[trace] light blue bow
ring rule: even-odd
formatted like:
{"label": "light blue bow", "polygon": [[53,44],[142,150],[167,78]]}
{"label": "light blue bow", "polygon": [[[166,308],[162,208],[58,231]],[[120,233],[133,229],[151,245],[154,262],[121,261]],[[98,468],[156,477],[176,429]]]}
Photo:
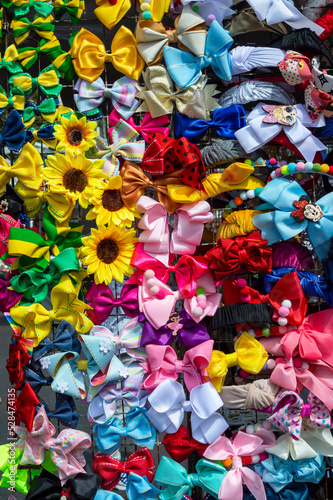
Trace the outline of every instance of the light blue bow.
{"label": "light blue bow", "polygon": [[[132,472],[130,472],[127,478],[126,491],[126,496],[128,500],[158,500],[159,498],[160,490],[158,489],[147,480],[146,476],[142,477]],[[103,490],[98,490],[95,495],[94,500],[123,500],[123,498],[118,494],[111,491]]]}
{"label": "light blue bow", "polygon": [[107,454],[111,454],[121,445],[123,436],[129,437],[139,446],[145,446],[153,450],[156,440],[156,429],[149,421],[146,415],[147,410],[143,408],[132,408],[125,416],[125,425],[123,426],[121,421],[118,417],[114,417],[108,422],[104,424],[96,424],[94,427],[94,433],[96,433],[95,441],[96,445],[100,452]]}
{"label": "light blue bow", "polygon": [[185,51],[168,46],[163,47],[163,53],[167,68],[170,75],[177,85],[181,88],[187,88],[196,83],[202,74],[202,69],[206,67],[211,66],[217,76],[224,80],[230,81],[232,76],[230,61],[228,50],[234,42],[228,31],[224,30],[218,22],[214,19],[207,34],[204,55],[202,58],[196,56],[187,51]]}
{"label": "light blue bow", "polygon": [[[298,183],[294,181],[290,181],[284,178],[278,178],[268,183],[261,192],[259,197],[268,203],[259,206],[256,210],[271,209],[275,208],[275,211],[257,215],[253,217],[253,223],[261,232],[261,236],[268,240],[268,245],[278,242],[282,239],[287,240],[296,236],[306,229],[310,240],[316,254],[321,260],[327,256],[330,246],[330,241],[333,236],[333,193],[330,193],[314,203],[310,202],[309,207],[301,209],[295,205],[302,201],[300,197],[306,197],[306,193]],[[312,219],[314,210],[321,213],[319,220],[315,222]],[[299,212],[299,218],[296,212]]]}
{"label": "light blue bow", "polygon": [[315,458],[299,460],[283,460],[274,455],[270,455],[268,459],[264,460],[261,464],[255,465],[255,471],[261,476],[263,481],[269,484],[275,492],[279,492],[286,486],[294,481],[297,482],[309,482],[317,484],[321,481],[325,474],[326,467],[323,456],[318,454]]}

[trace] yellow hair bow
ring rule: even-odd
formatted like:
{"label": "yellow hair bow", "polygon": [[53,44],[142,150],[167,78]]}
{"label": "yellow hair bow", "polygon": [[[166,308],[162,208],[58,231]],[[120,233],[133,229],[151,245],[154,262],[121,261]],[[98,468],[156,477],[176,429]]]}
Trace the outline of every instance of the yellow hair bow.
{"label": "yellow hair bow", "polygon": [[99,6],[94,10],[95,15],[100,21],[103,24],[110,30],[121,20],[131,7],[131,0],[118,0],[114,6],[107,0],[96,0],[96,4]]}
{"label": "yellow hair bow", "polygon": [[28,18],[24,17],[18,20],[17,19],[13,19],[10,26],[13,31],[14,38],[17,45],[19,45],[29,36],[31,31],[36,32],[41,38],[52,39],[55,27],[51,24],[54,19],[52,15],[50,15],[45,18],[41,17],[37,17],[31,22]]}
{"label": "yellow hair bow", "polygon": [[268,354],[262,345],[253,337],[248,332],[244,332],[237,340],[235,344],[235,352],[228,354],[226,354],[220,351],[213,350],[211,359],[207,370],[210,380],[218,392],[220,392],[229,368],[230,367],[239,365],[243,370],[249,373],[256,374],[261,371],[268,358]]}
{"label": "yellow hair bow", "polygon": [[43,165],[43,160],[36,148],[29,143],[26,143],[23,147],[15,163],[11,167],[1,155],[0,157],[0,195],[4,192],[7,184],[11,178],[18,178],[21,182],[21,184],[27,188],[34,190],[38,190],[42,184],[41,173]]}
{"label": "yellow hair bow", "polygon": [[150,11],[152,14],[152,20],[155,21],[160,22],[165,14],[169,12],[170,4],[171,4],[171,0],[153,0],[150,4]]}
{"label": "yellow hair bow", "polygon": [[37,303],[27,306],[16,305],[10,309],[10,313],[14,321],[25,328],[22,338],[32,339],[34,343],[34,347],[38,346],[41,341],[47,337],[50,332],[53,321],[67,320],[77,332],[82,334],[87,332],[92,328],[93,324],[91,320],[85,315],[85,310],[92,308],[77,298],[81,284],[73,285],[72,281],[68,275],[62,277],[58,285],[53,288],[51,292],[51,298],[52,308],[49,312],[41,304]]}
{"label": "yellow hair bow", "polygon": [[19,58],[18,52],[16,46],[13,44],[6,49],[3,57],[1,58],[0,63],[0,69],[4,69],[8,70],[11,74],[18,74],[22,72],[23,70],[21,65],[18,61],[18,56]]}
{"label": "yellow hair bow", "polygon": [[59,75],[61,74],[50,65],[41,72],[37,78],[32,78],[28,73],[24,73],[20,75],[10,77],[9,83],[10,87],[18,87],[27,95],[31,94],[33,90],[39,88],[45,94],[50,97],[58,97],[62,89],[62,86],[59,82]]}
{"label": "yellow hair bow", "polygon": [[107,53],[101,40],[91,32],[83,28],[80,31],[75,37],[73,41],[71,51],[70,51],[74,68],[78,76],[92,83],[100,76],[104,69],[106,62],[111,62],[116,70],[135,80],[139,79],[144,67],[144,61],[138,52],[135,39],[133,33],[127,28],[122,25],[113,38],[111,48],[111,54]]}
{"label": "yellow hair bow", "polygon": [[25,106],[25,98],[24,93],[20,94],[14,94],[13,96],[11,93],[9,98],[3,93],[1,92],[5,92],[3,88],[0,85],[0,113],[1,113],[7,108],[13,108],[19,111],[23,111]]}

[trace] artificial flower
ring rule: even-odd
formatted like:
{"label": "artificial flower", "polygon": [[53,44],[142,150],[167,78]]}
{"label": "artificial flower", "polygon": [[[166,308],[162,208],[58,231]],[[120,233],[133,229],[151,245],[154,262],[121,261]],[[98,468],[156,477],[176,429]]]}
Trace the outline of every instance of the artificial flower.
{"label": "artificial flower", "polygon": [[96,142],[94,139],[98,135],[95,129],[98,123],[90,121],[88,123],[86,117],[82,117],[78,119],[76,115],[72,114],[69,119],[68,119],[63,116],[61,118],[61,124],[54,125],[54,135],[59,142],[58,143],[56,149],[58,151],[69,150],[77,154],[81,153],[95,146]]}

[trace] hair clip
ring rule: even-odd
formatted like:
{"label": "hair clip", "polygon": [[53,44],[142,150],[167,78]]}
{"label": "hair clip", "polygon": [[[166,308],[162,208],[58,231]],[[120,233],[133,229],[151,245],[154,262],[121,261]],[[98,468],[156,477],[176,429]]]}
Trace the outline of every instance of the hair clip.
{"label": "hair clip", "polygon": [[54,19],[52,15],[48,15],[47,17],[40,17],[36,16],[32,22],[26,17],[21,17],[19,20],[13,19],[10,25],[10,27],[13,31],[14,40],[17,45],[19,45],[26,40],[32,31],[39,35],[42,38],[48,39],[48,40],[52,39],[55,27],[52,23]]}

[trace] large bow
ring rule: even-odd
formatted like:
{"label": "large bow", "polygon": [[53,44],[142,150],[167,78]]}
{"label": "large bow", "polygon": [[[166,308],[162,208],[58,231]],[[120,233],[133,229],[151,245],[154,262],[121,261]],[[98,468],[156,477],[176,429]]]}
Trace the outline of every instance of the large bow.
{"label": "large bow", "polygon": [[[21,115],[19,113],[16,109],[12,109],[7,116],[0,135],[0,152],[2,152],[5,146],[9,149],[15,153],[18,153],[26,140],[26,129],[22,121]],[[5,163],[4,168],[8,167],[7,172],[13,167],[9,167],[6,161],[4,160]],[[7,174],[7,179],[11,177]],[[33,179],[30,183],[34,184]],[[8,181],[4,181],[5,183]]]}
{"label": "large bow", "polygon": [[171,457],[175,461],[180,463],[189,458],[193,452],[197,452],[201,456],[202,456],[208,445],[200,443],[190,436],[190,432],[189,429],[182,425],[181,425],[177,432],[173,434],[166,434],[163,439],[163,444],[167,452]]}
{"label": "large bow", "polygon": [[194,119],[184,114],[176,113],[175,118],[175,132],[176,136],[183,136],[193,143],[198,143],[207,133],[210,128],[213,128],[218,135],[228,139],[234,139],[236,131],[245,126],[245,111],[242,105],[233,104],[226,107],[215,109],[212,114],[212,119],[208,121],[201,119]]}
{"label": "large bow", "polygon": [[75,329],[66,321],[62,320],[59,325],[55,332],[53,341],[47,338],[42,341],[37,348],[35,348],[32,355],[32,359],[36,362],[40,362],[41,366],[43,364],[42,358],[48,355],[51,351],[55,350],[63,352],[70,351],[74,351],[80,353],[81,349],[81,345],[77,337]]}
{"label": "large bow", "polygon": [[307,127],[320,127],[325,125],[325,121],[322,115],[316,121],[312,121],[304,105],[300,104],[293,106],[286,106],[266,105],[259,103],[247,117],[246,120],[247,125],[235,132],[235,136],[247,153],[251,153],[276,137],[282,130],[299,151],[302,156],[308,161],[312,162],[317,151],[325,150],[326,146],[311,134]]}
{"label": "large bow", "polygon": [[13,74],[17,74],[22,73],[23,70],[21,65],[18,61],[18,53],[17,49],[14,44],[13,44],[6,48],[6,49],[3,56],[0,60],[0,69],[6,69],[9,73]]}
{"label": "large bow", "polygon": [[131,0],[118,0],[111,4],[106,0],[96,0],[96,4],[99,6],[94,10],[94,13],[99,20],[110,30],[119,22],[128,11],[131,7]]}
{"label": "large bow", "polygon": [[121,478],[121,474],[124,473],[128,474],[133,472],[141,476],[146,476],[148,481],[152,481],[154,477],[154,470],[155,466],[153,458],[147,447],[139,449],[130,455],[128,459],[124,462],[120,462],[113,457],[99,453],[94,454],[93,463],[94,472],[99,475],[104,479],[104,483],[102,485],[102,489],[111,490],[117,485]]}
{"label": "large bow", "polygon": [[19,87],[26,95],[30,95],[35,89],[40,89],[46,96],[56,98],[60,93],[63,87],[59,82],[60,73],[55,69],[53,65],[51,65],[42,70],[38,77],[32,78],[29,73],[23,73],[19,75],[12,76],[9,80],[10,87]]}
{"label": "large bow", "polygon": [[124,426],[118,417],[113,417],[110,421],[105,424],[95,424],[94,429],[96,446],[100,452],[110,455],[121,446],[123,436],[131,438],[137,446],[145,446],[151,450],[154,448],[156,439],[156,430],[151,424],[146,416],[146,409],[142,408],[134,408],[125,414],[125,422]]}
{"label": "large bow", "polygon": [[[42,168],[44,164],[42,159],[35,147],[28,143],[23,147],[19,156],[13,165],[9,165],[5,159],[0,155],[0,191],[1,195],[5,191],[6,185],[10,180],[12,178],[17,178],[23,186],[30,189],[37,190],[40,188],[42,182],[41,175]],[[5,133],[3,129],[3,138]]]}
{"label": "large bow", "polygon": [[210,380],[219,393],[220,392],[229,368],[230,367],[238,365],[246,372],[256,374],[261,371],[268,358],[268,354],[261,344],[247,332],[243,332],[241,336],[237,340],[234,347],[236,352],[226,354],[220,351],[214,350],[207,370]]}
{"label": "large bow", "polygon": [[20,18],[19,20],[13,19],[10,26],[13,31],[13,34],[16,44],[19,45],[29,36],[31,31],[35,32],[42,38],[50,40],[53,36],[54,31],[55,27],[52,23],[54,19],[52,15],[48,15],[46,18],[36,16],[33,22],[29,21],[29,19],[25,17]]}
{"label": "large bow", "polygon": [[227,429],[228,425],[222,415],[216,412],[224,405],[221,398],[211,383],[206,383],[193,388],[191,392],[189,401],[186,401],[183,385],[171,379],[166,379],[147,397],[145,403],[148,408],[147,416],[159,432],[175,433],[182,424],[185,412],[191,412],[191,426],[193,438],[202,443],[211,443]]}
{"label": "large bow", "polygon": [[39,400],[29,383],[25,383],[18,397],[17,398],[15,394],[15,408],[11,408],[13,400],[8,398],[8,402],[7,400],[8,407],[15,411],[15,422],[18,426],[20,422],[24,423],[28,431],[28,432],[32,432],[34,416],[35,416],[36,409],[39,405]]}
{"label": "large bow", "polygon": [[146,359],[145,349],[140,348],[141,336],[142,327],[138,323],[136,319],[130,321],[126,324],[122,330],[119,335],[116,335],[107,328],[103,326],[94,326],[91,331],[91,335],[102,335],[107,337],[111,340],[115,347],[115,354],[117,355],[125,350],[128,355],[134,358],[139,359]]}
{"label": "large bow", "polygon": [[[168,136],[170,130],[166,127],[171,124],[167,116],[162,116],[153,119],[150,113],[145,113],[142,120],[140,125],[136,125],[132,116],[126,121],[131,127],[139,133],[146,142],[150,141],[152,135],[156,133]],[[113,128],[117,125],[118,121],[122,118],[120,114],[114,109],[109,116],[109,124],[111,128],[108,131],[111,141],[112,139]]]}
{"label": "large bow", "polygon": [[78,92],[74,96],[75,102],[79,111],[84,113],[99,107],[103,102],[107,98],[111,99],[112,104],[115,109],[124,119],[128,119],[135,112],[139,105],[139,101],[134,98],[138,92],[134,80],[133,80],[125,76],[113,83],[112,87],[107,87],[101,78],[98,78],[91,83],[79,78],[74,88]]}
{"label": "large bow", "polygon": [[196,465],[196,472],[189,475],[184,467],[165,456],[162,456],[156,474],[155,479],[158,484],[166,487],[160,494],[160,500],[181,500],[186,495],[191,495],[192,489],[197,485],[218,499],[218,493],[226,475],[226,469],[222,466],[203,459],[199,460]]}
{"label": "large bow", "polygon": [[249,468],[243,467],[241,457],[256,455],[263,442],[261,438],[253,434],[251,435],[238,431],[232,441],[223,436],[216,439],[216,441],[209,446],[204,453],[205,457],[212,460],[223,460],[232,459],[231,470],[230,469],[221,485],[218,496],[219,500],[226,500],[232,498],[236,500],[242,500],[243,496],[243,491],[242,484],[244,483],[253,494],[257,500],[266,500],[265,489],[261,479],[259,475]]}
{"label": "large bow", "polygon": [[80,31],[75,37],[72,43],[71,54],[74,68],[78,76],[86,80],[91,83],[99,77],[104,70],[106,62],[112,62],[114,68],[129,77],[135,80],[139,79],[144,66],[144,62],[137,50],[137,48],[134,36],[130,30],[124,26],[122,26],[113,37],[111,47],[111,52],[109,55],[105,50],[104,45],[98,37],[89,31],[83,28]]}
{"label": "large bow", "polygon": [[56,102],[54,98],[48,98],[43,100],[40,105],[36,105],[33,101],[28,101],[22,115],[23,122],[26,127],[30,127],[38,116],[40,116],[46,121],[53,124],[56,119],[57,115],[57,107]]}
{"label": "large bow", "polygon": [[[181,88],[186,88],[197,82],[202,74],[202,69],[210,65],[218,77],[224,80],[231,80],[231,76],[230,57],[228,51],[232,44],[233,40],[230,35],[217,21],[213,21],[206,37],[204,56],[200,58],[188,52],[170,47],[163,47],[163,53],[167,68],[170,75],[177,85]],[[181,65],[182,71],[178,72]]]}
{"label": "large bow", "polygon": [[267,208],[273,208],[276,210],[257,215],[253,217],[253,223],[260,229],[262,236],[268,240],[268,244],[275,243],[281,239],[287,240],[299,234],[306,229],[310,240],[316,253],[320,259],[325,258],[328,253],[333,235],[333,225],[331,213],[331,206],[333,198],[333,194],[330,193],[315,202],[311,202],[303,188],[295,181],[290,181],[284,178],[274,180],[267,184],[260,194],[260,198],[267,202],[270,205],[263,204]]}

